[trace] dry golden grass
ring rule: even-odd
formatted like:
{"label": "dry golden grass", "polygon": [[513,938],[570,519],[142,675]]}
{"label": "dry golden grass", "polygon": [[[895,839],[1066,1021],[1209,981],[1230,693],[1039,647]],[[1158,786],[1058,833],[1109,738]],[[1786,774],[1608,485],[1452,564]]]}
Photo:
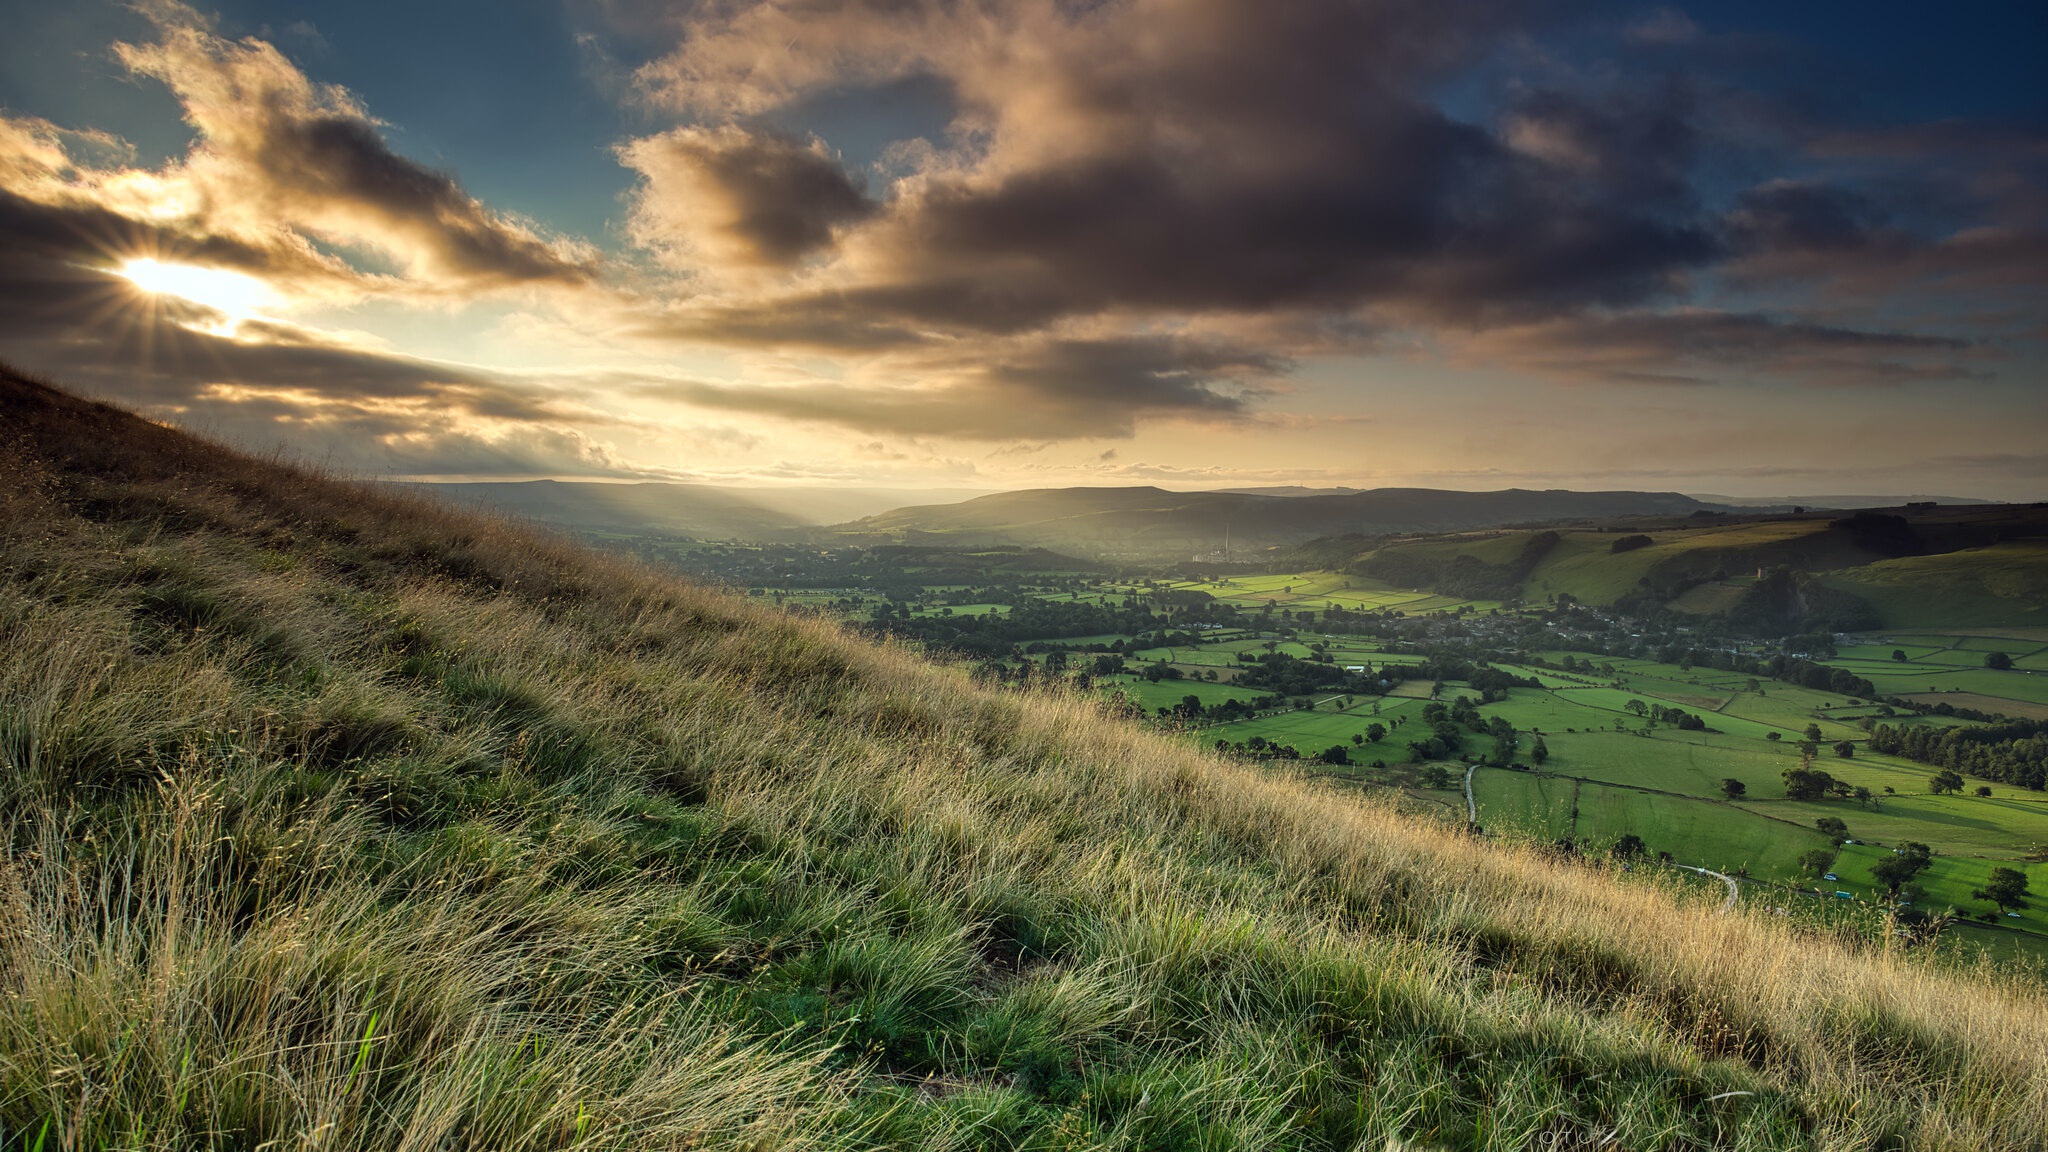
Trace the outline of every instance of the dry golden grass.
{"label": "dry golden grass", "polygon": [[1936,966],[1915,952],[1719,910],[1719,899],[1475,839],[1296,779],[1215,760],[1066,697],[988,692],[957,671],[497,523],[248,460],[18,381],[0,381],[0,434],[34,448],[9,458],[0,546],[0,918],[0,1139],[56,1148],[1200,1148],[2041,1149],[2048,1141],[2048,1001],[2014,972]]}

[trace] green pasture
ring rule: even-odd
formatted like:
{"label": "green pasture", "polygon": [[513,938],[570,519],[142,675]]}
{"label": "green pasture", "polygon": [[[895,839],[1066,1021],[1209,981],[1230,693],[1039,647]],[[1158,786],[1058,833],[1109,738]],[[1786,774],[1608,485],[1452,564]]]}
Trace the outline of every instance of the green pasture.
{"label": "green pasture", "polygon": [[1652,852],[1670,852],[1675,862],[1731,873],[1742,870],[1763,879],[1792,879],[1798,854],[1827,842],[1819,832],[1783,825],[1720,802],[1650,793],[1542,774],[1483,768],[1474,773],[1474,795],[1479,807],[1479,822],[1490,830],[1514,830],[1552,838],[1568,834],[1593,844],[1608,843],[1629,832],[1640,836]]}
{"label": "green pasture", "polygon": [[1269,604],[1292,611],[1308,608],[1320,610],[1338,606],[1348,611],[1394,611],[1410,615],[1469,607],[1474,611],[1487,611],[1500,606],[1498,601],[1465,599],[1397,588],[1365,577],[1329,572],[1305,572],[1235,576],[1213,581],[1176,581],[1168,587],[1206,592],[1217,599],[1237,606],[1256,608]]}
{"label": "green pasture", "polygon": [[[1923,892],[1914,905],[1932,913],[1951,907],[1973,916],[1995,910],[1990,902],[1971,895],[1987,883],[1994,867],[2014,867],[2026,873],[2029,881],[2028,909],[2021,910],[2018,918],[1999,916],[1997,923],[2009,929],[2048,936],[2048,864],[2029,864],[1941,854],[1936,846],[1937,855],[1930,867],[1912,882]],[[1814,882],[1861,896],[1880,897],[1887,892],[1875,879],[1870,868],[1891,854],[1887,846],[1858,844],[1844,847],[1833,866],[1839,880]]]}
{"label": "green pasture", "polygon": [[1188,680],[1172,680],[1148,681],[1141,677],[1120,675],[1096,679],[1098,685],[1119,690],[1149,713],[1162,706],[1169,707],[1180,704],[1187,695],[1196,695],[1207,708],[1234,699],[1248,702],[1266,694],[1258,691],[1234,688],[1230,684]]}
{"label": "green pasture", "polygon": [[1647,736],[1612,731],[1587,733],[1544,736],[1550,755],[1544,766],[1546,770],[1608,783],[1668,791],[1701,798],[1719,799],[1722,779],[1740,778],[1753,794],[1776,795],[1782,792],[1781,772],[1797,764],[1797,758],[1757,742],[1720,744],[1701,740],[1698,733],[1658,733]]}
{"label": "green pasture", "polygon": [[[1889,847],[1908,840],[1926,843],[1940,854],[1981,856],[2008,861],[2016,859],[2032,847],[2048,841],[2048,795],[1994,785],[1993,797],[1935,796],[1924,791],[1881,798],[1875,810],[1847,801],[1802,801],[1750,798],[1738,803],[1747,810],[1810,828],[1818,817],[1839,817],[1849,828],[1849,837]],[[1782,789],[1772,789],[1764,795],[1782,795]]]}
{"label": "green pasture", "polygon": [[1962,692],[2037,704],[2048,704],[2048,671],[2020,669],[1998,671],[1982,668],[1980,659],[1975,666],[1960,668],[1940,668],[1923,665],[1894,665],[1894,670],[1859,670],[1883,695],[1902,695],[1930,692]]}
{"label": "green pasture", "polygon": [[[1353,733],[1363,734],[1369,725],[1377,721],[1391,730],[1379,744],[1368,743],[1353,748],[1353,757],[1366,762],[1380,758],[1392,763],[1407,761],[1409,733],[1420,734],[1419,715],[1423,701],[1358,697],[1350,709],[1338,712],[1327,704],[1310,711],[1292,711],[1260,718],[1203,727],[1196,732],[1205,745],[1220,739],[1241,743],[1256,735],[1275,742],[1294,746],[1305,755],[1314,755],[1335,744],[1349,745]],[[1395,729],[1395,721],[1408,716],[1407,729]],[[1375,714],[1373,704],[1379,704],[1380,710]]]}

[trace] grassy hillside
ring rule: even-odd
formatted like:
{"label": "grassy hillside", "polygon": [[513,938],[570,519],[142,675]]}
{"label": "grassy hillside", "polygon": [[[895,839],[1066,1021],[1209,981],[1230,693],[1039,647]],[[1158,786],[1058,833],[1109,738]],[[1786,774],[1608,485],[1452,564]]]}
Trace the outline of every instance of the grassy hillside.
{"label": "grassy hillside", "polygon": [[958,672],[486,520],[260,463],[10,377],[0,377],[0,915],[0,1144],[48,1149],[1244,1148],[2027,1149],[2048,1142],[2048,1001],[2020,974],[1936,969],[1912,951],[1739,913],[1674,878],[1611,873],[1460,835],[1296,780],[1219,762],[1072,700],[983,692]]}
{"label": "grassy hillside", "polygon": [[[1860,535],[1835,523],[1839,515],[1642,522],[1639,530],[1565,531],[1523,575],[1513,563],[1537,532],[1481,533],[1396,541],[1344,556],[1331,556],[1323,541],[1308,548],[1321,562],[1415,586],[1461,591],[1476,571],[1507,581],[1493,593],[1537,600],[1567,593],[1586,603],[1608,605],[1637,590],[1674,591],[1671,608],[1715,616],[1735,607],[1756,571],[1781,566],[1822,574],[1821,585],[1868,605],[1882,627],[2029,627],[2048,622],[2048,511],[2032,506],[1986,506],[1915,511],[1907,517],[1919,555],[1887,555],[1886,540]],[[1615,552],[1616,543],[1626,538],[1640,544]]]}
{"label": "grassy hillside", "polygon": [[2035,627],[2048,625],[2048,538],[2009,542],[1940,555],[1896,558],[1830,574],[1824,582],[1873,604],[1890,627]]}

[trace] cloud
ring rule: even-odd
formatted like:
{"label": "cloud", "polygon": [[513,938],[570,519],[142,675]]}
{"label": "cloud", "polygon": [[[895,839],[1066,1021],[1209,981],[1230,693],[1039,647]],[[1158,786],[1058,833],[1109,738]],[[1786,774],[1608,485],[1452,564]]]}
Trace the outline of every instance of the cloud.
{"label": "cloud", "polygon": [[[187,154],[143,168],[116,139],[0,116],[0,335],[26,360],[161,404],[240,413],[249,424],[347,430],[380,459],[420,464],[436,451],[456,471],[522,459],[567,469],[632,469],[567,385],[402,356],[282,321],[246,320],[233,332],[195,305],[140,295],[109,271],[133,256],[243,270],[303,301],[454,305],[516,293],[532,324],[614,367],[647,356],[727,357],[736,378],[710,381],[647,365],[577,382],[707,409],[889,434],[1024,443],[1131,436],[1151,420],[1280,431],[1340,419],[1284,411],[1295,362],[1443,349],[1455,360],[1552,380],[1681,384],[1936,385],[1994,372],[2014,336],[2043,335],[2048,143],[2034,130],[1971,125],[1839,128],[1787,113],[1765,133],[1731,121],[1727,45],[1673,8],[1621,22],[1566,5],[1499,0],[714,0],[682,7],[609,0],[628,35],[673,37],[634,78],[646,114],[676,117],[613,148],[636,178],[615,257],[479,202],[453,176],[398,154],[357,96],[311,79],[264,39],[230,39],[182,4],[142,0],[156,38],[117,49],[127,67],[168,87],[195,135]],[[914,139],[872,139],[882,115],[843,141],[856,164],[817,135],[906,90],[944,105],[944,125]],[[1585,68],[1587,36],[1613,51]]]}
{"label": "cloud", "polygon": [[[696,149],[748,158],[767,214],[798,242],[763,245],[728,206],[742,181],[716,181],[695,222],[650,230],[643,242],[665,253],[666,236],[698,237],[691,255],[710,270],[794,269],[789,276],[643,313],[636,330],[647,336],[858,357],[963,359],[979,351],[1171,330],[1260,349],[1276,360],[1422,341],[1555,378],[1814,383],[1943,381],[1977,376],[1990,356],[1954,303],[1899,299],[1918,284],[1994,294],[2039,273],[2038,227],[2014,215],[2028,181],[1986,175],[1972,197],[1937,198],[1855,167],[1913,152],[1924,171],[1939,134],[1842,132],[1778,109],[1784,132],[1772,142],[1731,118],[1730,81],[1787,65],[1785,52],[1736,52],[1672,7],[1602,30],[1624,51],[1598,69],[1571,68],[1541,45],[1588,27],[1566,8],[1477,0],[1290,0],[1252,7],[1229,0],[758,0],[728,0],[684,14],[676,46],[636,76],[647,103],[710,124],[681,131]],[[952,119],[942,137],[897,142],[878,169],[894,177],[873,197],[846,178],[822,141],[762,140],[754,126],[851,93],[914,82],[951,99]],[[1729,193],[1728,172],[1774,165],[1785,173]],[[1029,375],[988,381],[1049,401],[1048,380]],[[765,145],[803,178],[750,158]],[[1439,93],[1457,86],[1476,92],[1451,110]],[[1725,286],[1749,296],[1742,307],[1716,301]]]}
{"label": "cloud", "polygon": [[119,254],[152,251],[177,260],[273,272],[291,255],[216,236],[193,237],[86,204],[43,204],[0,189],[0,336],[9,359],[24,368],[263,449],[288,438],[299,454],[366,473],[644,475],[608,449],[592,430],[613,422],[557,386],[351,344],[340,337],[277,320],[248,318],[227,330],[202,306],[146,293],[106,267]]}
{"label": "cloud", "polygon": [[[841,425],[862,431],[996,441],[1054,438],[1128,438],[1140,419],[1175,419],[1214,423],[1240,422],[1246,414],[1246,395],[1284,366],[1269,354],[1178,339],[1153,337],[1091,340],[1025,340],[1000,348],[986,346],[883,360],[858,381],[746,385],[693,380],[648,382],[640,387],[647,394],[700,407]],[[918,386],[894,385],[874,378],[892,375],[930,381]]]}
{"label": "cloud", "polygon": [[1199,314],[1376,307],[1452,323],[1638,302],[1674,290],[1685,272],[1712,259],[1717,246],[1685,187],[1693,139],[1681,93],[1596,107],[1565,92],[1528,93],[1499,127],[1454,120],[1428,101],[1425,89],[1517,25],[1511,5],[1291,2],[1254,8],[1226,0],[1179,0],[1086,6],[849,1],[717,7],[693,26],[679,50],[641,73],[652,98],[706,113],[759,112],[829,87],[935,74],[957,95],[956,147],[930,150],[867,223],[844,240],[845,275],[825,290],[761,301],[762,310],[793,313],[837,302],[908,327],[927,325],[1005,333],[1109,311]]}
{"label": "cloud", "polygon": [[541,235],[534,227],[483,207],[452,179],[391,151],[362,105],[339,87],[314,84],[269,43],[256,39],[226,40],[188,7],[165,0],[151,0],[142,9],[159,27],[155,43],[116,45],[117,56],[132,72],[162,81],[176,96],[198,138],[190,155],[163,178],[167,200],[180,199],[191,216],[227,233],[264,232],[284,227],[377,253],[421,285],[452,291],[536,283],[577,284],[592,278],[594,256],[586,246]]}
{"label": "cloud", "polygon": [[1592,314],[1525,325],[1500,327],[1472,335],[1454,354],[1467,361],[1512,363],[1566,381],[1635,384],[1697,385],[1756,379],[1854,387],[1984,379],[1987,351],[1958,338],[1838,327],[1751,313],[1703,309],[1680,309],[1671,311]]}
{"label": "cloud", "polygon": [[640,173],[644,182],[635,194],[630,229],[635,241],[685,266],[697,258],[715,265],[785,268],[832,244],[836,230],[872,215],[876,206],[819,140],[803,141],[728,126],[716,128],[689,127],[631,141],[619,150],[623,162]]}

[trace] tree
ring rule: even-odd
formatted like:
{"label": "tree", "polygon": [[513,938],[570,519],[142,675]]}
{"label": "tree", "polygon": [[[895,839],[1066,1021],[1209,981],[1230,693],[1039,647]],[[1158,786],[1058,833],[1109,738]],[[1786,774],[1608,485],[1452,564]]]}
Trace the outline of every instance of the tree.
{"label": "tree", "polygon": [[1994,651],[1986,655],[1984,665],[1987,669],[1998,670],[2010,670],[2013,666],[2013,661],[2009,654],[2001,651]]}
{"label": "tree", "polygon": [[1631,699],[1624,706],[1628,711],[1640,717],[1646,714],[1648,707],[1641,699]]}
{"label": "tree", "polygon": [[1817,723],[1809,723],[1806,727],[1803,734],[1805,742],[1817,745],[1822,739],[1823,734]]}
{"label": "tree", "polygon": [[1887,886],[1889,892],[1896,894],[1901,886],[1930,866],[1933,853],[1925,843],[1906,841],[1898,846],[1890,857],[1879,860],[1871,869],[1873,877]]}
{"label": "tree", "polygon": [[1348,749],[1341,745],[1335,745],[1325,750],[1321,755],[1320,759],[1325,763],[1333,765],[1346,765],[1350,763]]}
{"label": "tree", "polygon": [[1847,759],[1854,757],[1855,747],[1853,741],[1843,740],[1833,745],[1833,750],[1839,758]]}
{"label": "tree", "polygon": [[1828,849],[1815,848],[1803,853],[1796,860],[1802,872],[1814,877],[1824,876],[1831,867],[1836,854]]}
{"label": "tree", "polygon": [[1362,745],[1364,741],[1364,735],[1361,733],[1353,733],[1350,738],[1353,745],[1358,746]]}
{"label": "tree", "polygon": [[1972,895],[1977,898],[1990,900],[1996,904],[2001,912],[2012,910],[2024,910],[2029,906],[2024,898],[2028,891],[2028,878],[2020,870],[2008,867],[1993,868],[1985,888],[1973,891]]}
{"label": "tree", "polygon": [[1960,792],[1964,785],[1962,778],[1951,769],[1944,769],[1929,779],[1930,792],[1937,795]]}
{"label": "tree", "polygon": [[1540,766],[1550,757],[1547,745],[1541,736],[1537,736],[1531,750],[1531,758],[1536,765]]}
{"label": "tree", "polygon": [[1892,661],[1904,663],[1908,660],[1907,654],[1902,649],[1894,649],[1891,655]]}
{"label": "tree", "polygon": [[1835,782],[1831,775],[1822,770],[1801,767],[1787,770],[1782,774],[1788,798],[1798,800],[1818,800],[1824,798]]}
{"label": "tree", "polygon": [[1774,730],[1766,733],[1765,738],[1769,741],[1774,742],[1778,742],[1782,740],[1782,733]]}
{"label": "tree", "polygon": [[1988,786],[1978,786],[1975,790],[1975,796],[1989,798],[1992,794],[1992,789]]}
{"label": "tree", "polygon": [[1612,853],[1615,858],[1625,861],[1631,861],[1639,858],[1646,854],[1647,846],[1637,833],[1625,833],[1617,840],[1612,849]]}
{"label": "tree", "polygon": [[1384,724],[1377,722],[1368,725],[1365,731],[1366,739],[1370,742],[1376,743],[1383,739],[1389,730]]}
{"label": "tree", "polygon": [[1721,788],[1726,798],[1732,801],[1746,796],[1746,785],[1743,781],[1733,778],[1724,778],[1721,783]]}
{"label": "tree", "polygon": [[1816,828],[1829,836],[1832,844],[1839,846],[1848,838],[1848,831],[1846,823],[1840,818],[1830,816],[1817,818],[1815,822]]}

